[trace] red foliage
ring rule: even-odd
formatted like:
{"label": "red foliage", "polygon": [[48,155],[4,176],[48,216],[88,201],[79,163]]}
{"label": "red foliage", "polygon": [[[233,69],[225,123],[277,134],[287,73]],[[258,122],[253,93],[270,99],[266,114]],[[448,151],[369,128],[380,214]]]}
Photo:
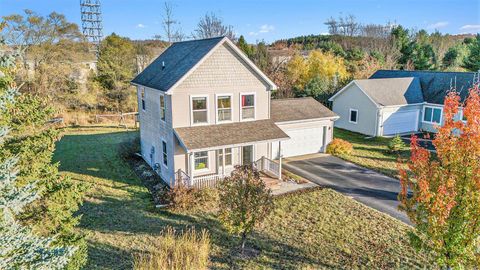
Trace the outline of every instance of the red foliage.
{"label": "red foliage", "polygon": [[[461,104],[459,95],[455,92],[449,93],[445,100],[444,109],[444,125],[437,127],[438,133],[433,141],[436,151],[436,156],[431,154],[428,150],[419,146],[417,137],[412,135],[411,146],[411,157],[408,163],[409,173],[399,165],[401,189],[399,195],[400,209],[406,211],[410,219],[416,226],[416,239],[421,245],[435,251],[439,264],[448,266],[471,265],[479,262],[480,255],[475,243],[479,237],[480,231],[480,91],[478,84],[471,88],[465,104]],[[463,113],[466,118],[466,122],[457,119],[460,113],[459,108],[464,105]],[[409,190],[412,196],[407,196]]]}

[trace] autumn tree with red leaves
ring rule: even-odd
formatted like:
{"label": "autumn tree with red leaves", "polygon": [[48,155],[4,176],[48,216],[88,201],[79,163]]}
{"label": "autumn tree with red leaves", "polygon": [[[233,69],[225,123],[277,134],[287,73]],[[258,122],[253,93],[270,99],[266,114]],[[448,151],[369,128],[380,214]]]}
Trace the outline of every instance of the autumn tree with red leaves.
{"label": "autumn tree with red leaves", "polygon": [[[426,149],[419,146],[417,137],[412,135],[411,146],[411,157],[408,163],[409,172],[405,169],[400,169],[401,190],[399,195],[400,209],[407,213],[415,228],[410,235],[412,244],[419,249],[427,250],[435,257],[439,266],[450,268],[468,268],[480,265],[480,94],[479,85],[477,84],[469,90],[469,95],[465,104],[461,104],[459,95],[454,92],[449,93],[445,100],[444,109],[444,125],[438,128],[438,132],[433,142],[437,152],[434,156]],[[464,105],[463,114],[467,121],[455,120],[455,116],[461,114],[459,108]]]}

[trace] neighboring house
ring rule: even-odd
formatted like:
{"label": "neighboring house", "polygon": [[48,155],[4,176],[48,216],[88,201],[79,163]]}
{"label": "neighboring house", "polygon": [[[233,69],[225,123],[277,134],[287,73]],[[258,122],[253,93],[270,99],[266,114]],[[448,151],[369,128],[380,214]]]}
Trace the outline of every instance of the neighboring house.
{"label": "neighboring house", "polygon": [[[220,37],[208,39],[174,43],[131,82],[137,86],[139,110],[141,151],[143,157],[171,187],[180,178],[194,184],[203,181],[217,180],[229,175],[235,165],[253,163],[280,178],[281,156],[290,156],[322,152],[332,138],[333,122],[338,117],[325,107],[311,98],[280,100],[271,100],[271,93],[276,87],[228,38]],[[276,163],[271,160],[279,158]]]}
{"label": "neighboring house", "polygon": [[[468,95],[468,90],[478,78],[474,72],[444,72],[422,71],[384,70],[378,70],[369,79],[359,80],[354,80],[329,99],[332,103],[332,110],[341,117],[334,126],[372,136],[389,136],[397,134],[410,133],[421,131],[436,132],[435,126],[443,124],[443,109],[444,99],[451,89],[457,89],[463,102]],[[458,120],[463,119],[462,110],[456,117]]]}

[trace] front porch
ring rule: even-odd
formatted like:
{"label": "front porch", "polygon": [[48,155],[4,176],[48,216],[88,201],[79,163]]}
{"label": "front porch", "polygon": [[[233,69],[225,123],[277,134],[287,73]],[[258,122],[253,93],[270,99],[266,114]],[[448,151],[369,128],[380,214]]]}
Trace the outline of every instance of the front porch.
{"label": "front porch", "polygon": [[[282,161],[282,157],[275,161],[263,156],[253,162],[246,150],[249,146],[244,147],[230,148],[223,148],[219,150],[214,150],[215,160],[214,164],[215,170],[213,173],[208,171],[209,155],[205,156],[203,152],[193,152],[188,155],[188,162],[189,168],[188,173],[180,169],[176,173],[176,181],[181,181],[186,185],[199,188],[214,187],[231,174],[236,165],[251,165],[261,173],[261,178],[265,183],[269,187],[277,184],[278,181],[281,180]],[[237,157],[231,155],[239,153]],[[251,154],[253,158],[253,151]]]}
{"label": "front porch", "polygon": [[266,177],[281,179],[281,158],[277,161],[272,161],[272,144],[277,144],[281,154],[281,142],[290,139],[273,121],[266,119],[262,120],[215,125],[185,127],[173,129],[183,151],[176,155],[175,169],[176,175],[175,179],[191,186],[202,187],[213,186],[231,174],[236,165],[251,165],[258,169]]}

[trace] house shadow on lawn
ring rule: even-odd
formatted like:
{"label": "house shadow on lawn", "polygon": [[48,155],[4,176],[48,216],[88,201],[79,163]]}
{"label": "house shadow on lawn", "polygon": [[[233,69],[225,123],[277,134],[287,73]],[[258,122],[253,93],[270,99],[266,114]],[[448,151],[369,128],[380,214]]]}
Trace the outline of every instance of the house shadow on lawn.
{"label": "house shadow on lawn", "polygon": [[138,131],[116,131],[112,129],[115,132],[91,134],[69,134],[65,135],[57,142],[53,160],[60,163],[59,170],[84,175],[111,180],[120,183],[131,185],[141,185],[141,183],[136,177],[134,173],[120,155],[120,147],[122,142],[133,141],[138,134]]}

